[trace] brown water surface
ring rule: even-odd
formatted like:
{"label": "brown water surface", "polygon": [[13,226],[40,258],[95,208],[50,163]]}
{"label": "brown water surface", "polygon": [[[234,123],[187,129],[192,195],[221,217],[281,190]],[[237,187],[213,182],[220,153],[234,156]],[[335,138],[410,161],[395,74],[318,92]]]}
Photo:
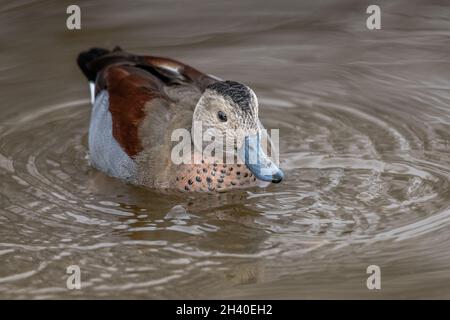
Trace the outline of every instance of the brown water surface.
{"label": "brown water surface", "polygon": [[[67,1],[36,1],[18,0],[0,5],[0,298],[423,298],[450,297],[450,9],[448,1],[378,1],[382,11],[382,30],[370,31],[366,27],[368,1],[195,1],[188,5],[183,1],[77,1],[82,11],[82,30],[69,32],[65,27]],[[90,111],[87,84],[74,62],[79,52],[93,46],[113,47],[117,44],[133,52],[174,57],[216,76],[249,84],[258,94],[262,122],[269,128],[279,128],[281,159],[287,178],[281,185],[217,195],[163,194],[128,185],[103,175],[89,166],[87,139]],[[374,263],[382,268],[382,289],[376,292],[366,289],[366,267]],[[66,287],[68,265],[80,265],[83,289],[70,291]]]}

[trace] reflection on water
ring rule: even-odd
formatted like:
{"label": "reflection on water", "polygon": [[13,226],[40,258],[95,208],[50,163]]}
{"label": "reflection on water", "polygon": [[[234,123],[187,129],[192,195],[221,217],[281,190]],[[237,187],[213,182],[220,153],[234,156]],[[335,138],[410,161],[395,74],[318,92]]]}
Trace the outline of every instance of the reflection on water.
{"label": "reflection on water", "polygon": [[[1,35],[5,40],[2,52],[0,109],[0,298],[130,297],[149,298],[254,297],[258,298],[427,297],[449,297],[450,238],[450,97],[449,48],[450,10],[443,1],[378,2],[382,9],[382,31],[368,31],[365,27],[365,1],[336,1],[320,2],[282,1],[272,5],[254,1],[200,1],[188,8],[179,2],[160,2],[82,1],[82,31],[67,31],[64,23],[66,3],[59,1],[18,1],[3,8]],[[196,195],[157,192],[127,185],[103,175],[89,166],[87,133],[90,110],[86,83],[74,63],[78,52],[92,46],[111,47],[118,44],[131,51],[175,57],[210,73],[249,84],[259,96],[262,120],[267,128],[279,128],[281,159],[288,178],[280,185],[216,195]],[[375,294],[366,289],[366,267],[372,263],[382,267],[382,291]],[[75,264],[82,270],[82,291],[66,290],[66,267]]]}

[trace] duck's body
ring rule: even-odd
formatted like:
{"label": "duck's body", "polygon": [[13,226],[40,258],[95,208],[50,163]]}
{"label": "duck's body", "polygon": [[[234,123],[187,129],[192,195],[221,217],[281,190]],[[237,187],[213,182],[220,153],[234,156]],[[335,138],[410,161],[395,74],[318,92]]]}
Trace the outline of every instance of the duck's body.
{"label": "duck's body", "polygon": [[[255,175],[245,164],[225,164],[213,157],[205,157],[200,161],[190,164],[175,164],[171,156],[173,147],[180,141],[172,141],[172,132],[181,128],[191,132],[194,119],[197,115],[206,122],[211,121],[211,117],[197,105],[206,92],[215,94],[233,82],[224,82],[217,78],[203,73],[191,67],[171,59],[129,54],[119,49],[110,52],[103,49],[92,49],[79,55],[78,64],[94,87],[93,94],[93,106],[89,134],[90,159],[93,166],[110,175],[135,184],[158,188],[170,188],[191,191],[220,191],[258,185],[262,182]],[[194,157],[203,154],[192,146]],[[249,95],[250,99],[257,99]]]}

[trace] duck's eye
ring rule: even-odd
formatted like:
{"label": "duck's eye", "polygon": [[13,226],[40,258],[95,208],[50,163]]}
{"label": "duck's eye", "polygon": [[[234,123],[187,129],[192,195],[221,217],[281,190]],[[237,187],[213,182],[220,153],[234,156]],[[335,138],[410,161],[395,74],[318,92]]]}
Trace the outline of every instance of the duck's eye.
{"label": "duck's eye", "polygon": [[225,113],[221,111],[218,112],[218,119],[219,117],[220,121],[225,122],[227,121],[227,117]]}

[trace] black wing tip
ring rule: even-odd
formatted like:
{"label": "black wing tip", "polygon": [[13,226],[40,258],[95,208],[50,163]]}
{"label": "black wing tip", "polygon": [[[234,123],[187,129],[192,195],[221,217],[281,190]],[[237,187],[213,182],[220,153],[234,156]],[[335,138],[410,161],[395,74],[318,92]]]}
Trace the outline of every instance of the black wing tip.
{"label": "black wing tip", "polygon": [[80,68],[89,81],[95,81],[97,73],[97,70],[91,69],[90,66],[91,62],[112,52],[123,51],[118,45],[111,51],[103,48],[99,48],[95,47],[88,50],[84,51],[79,54],[77,59],[77,63]]}

